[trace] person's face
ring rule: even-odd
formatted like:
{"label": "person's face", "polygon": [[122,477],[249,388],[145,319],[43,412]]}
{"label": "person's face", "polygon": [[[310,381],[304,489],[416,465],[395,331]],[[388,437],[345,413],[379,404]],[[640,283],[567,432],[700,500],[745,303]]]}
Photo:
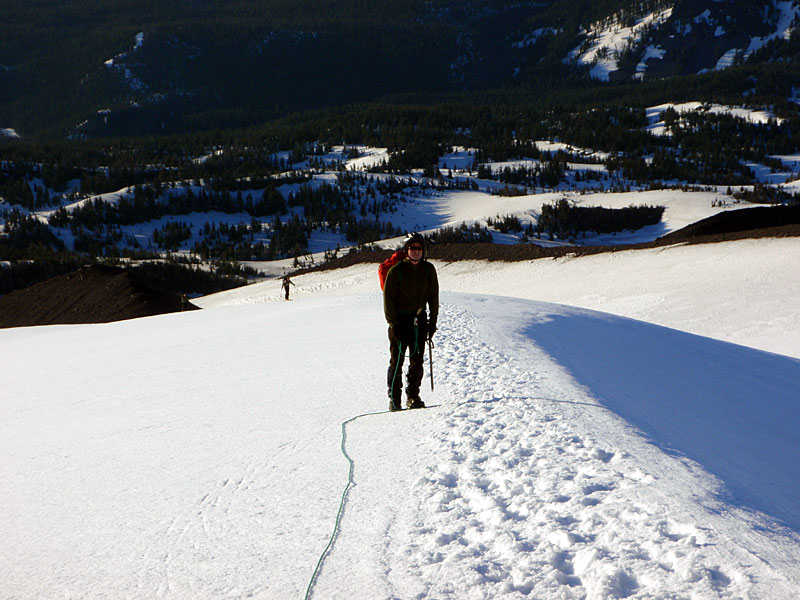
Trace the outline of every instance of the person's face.
{"label": "person's face", "polygon": [[418,262],[421,260],[423,252],[423,246],[417,243],[412,243],[408,248],[408,253],[409,259],[413,262]]}

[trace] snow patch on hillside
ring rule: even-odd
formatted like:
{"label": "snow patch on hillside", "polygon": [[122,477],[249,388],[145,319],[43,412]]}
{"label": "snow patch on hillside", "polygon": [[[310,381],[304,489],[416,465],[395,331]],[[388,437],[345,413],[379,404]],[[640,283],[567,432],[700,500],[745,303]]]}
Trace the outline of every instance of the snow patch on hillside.
{"label": "snow patch on hillside", "polygon": [[766,36],[752,38],[749,45],[745,50],[744,54],[745,58],[771,41],[778,39],[790,39],[793,26],[800,15],[800,8],[794,0],[785,0],[778,2],[773,2],[778,12],[773,32]]}
{"label": "snow patch on hillside", "polygon": [[345,167],[350,170],[367,170],[389,160],[389,153],[387,148],[374,148],[366,146],[356,146],[359,152],[359,156],[355,158],[348,158],[345,162]]}
{"label": "snow patch on hillside", "polygon": [[[740,59],[746,60],[752,54],[774,40],[779,39],[789,39],[797,19],[800,14],[800,7],[793,0],[783,1],[772,1],[777,14],[773,23],[773,32],[763,37],[753,37],[746,48],[732,48],[723,53],[717,61],[714,70],[722,70],[731,67]],[[718,27],[716,35],[719,36],[725,33]]]}
{"label": "snow patch on hillside", "polygon": [[720,115],[728,115],[757,124],[766,124],[773,120],[779,124],[784,120],[777,117],[772,112],[741,107],[699,102],[685,102],[683,103],[667,103],[646,108],[645,111],[648,124],[647,130],[654,135],[671,135],[662,118],[662,113],[668,109],[672,109],[679,114],[684,114],[694,112],[699,112]]}
{"label": "snow patch on hillside", "polygon": [[[609,80],[612,73],[618,70],[619,60],[621,53],[639,43],[649,29],[659,27],[669,20],[672,14],[672,7],[652,13],[625,28],[618,21],[611,24],[599,24],[587,32],[586,42],[570,52],[566,60],[591,67],[591,77],[602,80]],[[714,70],[721,70],[729,68],[741,59],[746,59],[752,54],[770,42],[777,39],[786,39],[790,37],[800,15],[800,7],[792,0],[773,1],[774,14],[770,23],[772,32],[762,37],[753,37],[745,47],[729,48],[718,57]],[[690,35],[694,26],[701,25],[714,28],[713,35],[718,38],[725,36],[727,31],[723,23],[717,22],[712,15],[711,10],[707,9],[689,21],[679,26],[677,31],[678,35]],[[664,49],[652,46],[645,49],[641,59],[636,68],[635,78],[643,78],[647,70],[647,60],[664,58]],[[770,18],[765,14],[765,21]],[[704,68],[700,73],[708,71]]]}
{"label": "snow patch on hillside", "polygon": [[576,48],[568,55],[567,61],[575,62],[592,67],[590,72],[592,77],[606,81],[610,79],[610,74],[618,69],[618,62],[621,53],[641,40],[644,34],[648,29],[661,24],[669,19],[673,9],[669,8],[654,12],[637,21],[634,25],[627,27],[617,22],[605,26],[598,24],[597,28],[590,30],[587,34],[587,42]]}
{"label": "snow patch on hillside", "polygon": [[635,78],[642,79],[647,71],[647,61],[651,59],[659,60],[663,58],[667,50],[659,46],[648,46],[636,68]]}
{"label": "snow patch on hillside", "polygon": [[105,61],[105,66],[110,69],[120,72],[122,76],[129,86],[131,90],[138,92],[145,92],[150,89],[142,80],[135,76],[129,67],[125,65],[123,61],[128,58],[130,54],[134,53],[142,48],[145,40],[145,34],[142,32],[136,34],[133,48],[128,52],[121,53],[114,57]]}
{"label": "snow patch on hillside", "polygon": [[737,58],[741,54],[741,50],[734,48],[726,52],[720,57],[715,65],[714,70],[723,70],[733,66]]}

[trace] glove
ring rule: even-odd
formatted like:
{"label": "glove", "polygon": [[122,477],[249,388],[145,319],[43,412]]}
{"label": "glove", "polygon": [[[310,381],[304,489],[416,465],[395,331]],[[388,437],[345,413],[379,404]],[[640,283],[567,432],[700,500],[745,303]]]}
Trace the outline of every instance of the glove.
{"label": "glove", "polygon": [[428,328],[427,337],[428,340],[432,340],[433,337],[437,329],[435,324],[429,324]]}

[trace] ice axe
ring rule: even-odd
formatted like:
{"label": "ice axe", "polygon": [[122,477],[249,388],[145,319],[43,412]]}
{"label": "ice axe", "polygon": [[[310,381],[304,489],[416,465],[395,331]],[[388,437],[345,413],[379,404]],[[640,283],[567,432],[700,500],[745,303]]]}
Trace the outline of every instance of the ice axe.
{"label": "ice axe", "polygon": [[432,351],[434,344],[432,338],[428,338],[429,358],[431,387],[431,391],[434,392],[434,385],[433,366]]}

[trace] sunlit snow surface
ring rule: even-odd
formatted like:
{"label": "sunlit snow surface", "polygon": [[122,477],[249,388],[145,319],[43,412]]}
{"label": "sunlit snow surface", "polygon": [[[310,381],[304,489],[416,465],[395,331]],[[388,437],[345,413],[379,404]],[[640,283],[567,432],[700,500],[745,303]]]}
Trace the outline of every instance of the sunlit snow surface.
{"label": "sunlit snow surface", "polygon": [[[796,240],[748,241],[525,263],[437,263],[444,294],[434,356],[435,392],[423,381],[428,410],[389,414],[385,412],[386,336],[374,264],[296,277],[292,302],[279,301],[280,285],[274,280],[198,300],[207,310],[91,326],[56,326],[0,330],[4,378],[0,399],[1,505],[0,596],[11,598],[303,598],[307,590],[313,598],[795,598],[800,592],[800,490],[797,383],[800,377]],[[353,460],[353,483],[345,498],[342,521],[326,555],[350,468],[341,446]],[[322,568],[308,589],[319,558]]]}

